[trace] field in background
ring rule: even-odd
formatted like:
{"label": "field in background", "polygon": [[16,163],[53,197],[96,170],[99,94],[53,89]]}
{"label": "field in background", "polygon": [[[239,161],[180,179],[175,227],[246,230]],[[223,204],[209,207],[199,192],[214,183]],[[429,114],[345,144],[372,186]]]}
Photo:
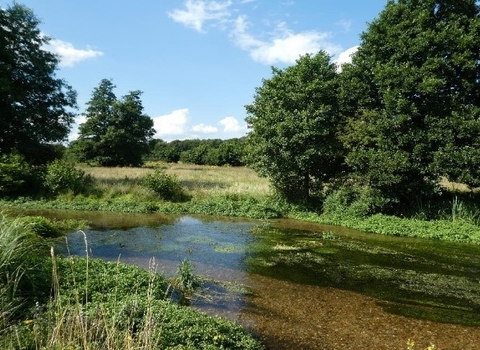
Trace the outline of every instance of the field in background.
{"label": "field in background", "polygon": [[244,167],[225,167],[205,166],[185,164],[168,164],[162,163],[152,167],[139,168],[115,167],[110,168],[104,167],[82,167],[83,171],[98,181],[111,184],[120,182],[123,180],[140,180],[147,174],[153,172],[155,168],[159,168],[165,171],[166,174],[176,176],[184,189],[189,193],[196,196],[231,194],[241,194],[255,197],[265,195],[270,192],[270,186],[268,180],[260,177],[251,169]]}

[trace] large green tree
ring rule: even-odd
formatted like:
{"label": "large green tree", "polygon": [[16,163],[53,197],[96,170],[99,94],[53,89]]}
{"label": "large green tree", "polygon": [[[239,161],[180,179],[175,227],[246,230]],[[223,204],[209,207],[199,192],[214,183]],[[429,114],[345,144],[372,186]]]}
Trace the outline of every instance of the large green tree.
{"label": "large green tree", "polygon": [[49,38],[42,34],[38,27],[39,21],[31,10],[19,4],[14,4],[8,8],[0,8],[0,153],[6,154],[14,150],[25,156],[29,161],[34,162],[41,159],[45,144],[65,140],[67,136],[74,117],[72,109],[76,107],[76,93],[64,80],[56,78],[55,74],[59,61],[57,57],[43,48],[49,42]]}
{"label": "large green tree", "polygon": [[246,122],[251,130],[247,138],[247,161],[259,174],[269,178],[274,188],[287,199],[298,201],[307,201],[318,194],[323,184],[342,172],[343,152],[337,137],[337,132],[341,122],[338,111],[338,82],[335,64],[330,61],[330,56],[322,51],[315,55],[306,55],[299,58],[294,65],[284,69],[272,68],[272,78],[263,80],[263,85],[257,88],[253,103],[246,106],[247,114]]}
{"label": "large green tree", "polygon": [[343,113],[350,118],[343,139],[348,150],[347,163],[372,186],[382,191],[385,197],[398,204],[410,203],[430,194],[441,176],[473,186],[480,186],[480,31],[479,8],[474,0],[389,0],[385,8],[362,35],[362,43],[351,64],[343,67],[340,96]]}
{"label": "large green tree", "polygon": [[78,139],[72,143],[71,147],[78,160],[98,164],[104,166],[136,166],[142,164],[144,155],[149,151],[149,142],[154,134],[153,121],[149,116],[143,114],[143,109],[140,91],[131,91],[120,99],[116,97],[113,91],[115,87],[111,80],[103,79],[94,90],[85,113],[86,122],[80,125]]}

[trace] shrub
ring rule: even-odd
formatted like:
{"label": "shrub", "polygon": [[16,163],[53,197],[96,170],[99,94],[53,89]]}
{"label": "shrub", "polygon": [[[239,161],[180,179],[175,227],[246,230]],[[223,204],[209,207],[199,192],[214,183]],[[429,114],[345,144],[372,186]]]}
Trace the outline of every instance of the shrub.
{"label": "shrub", "polygon": [[168,175],[163,171],[157,168],[153,173],[147,174],[144,178],[142,182],[143,186],[151,190],[157,194],[161,198],[165,200],[171,200],[176,201],[182,200],[186,197],[182,188],[176,177]]}
{"label": "shrub", "polygon": [[82,170],[76,169],[73,164],[62,160],[55,160],[47,166],[47,170],[44,183],[45,187],[53,194],[58,194],[70,191],[77,194],[86,188],[87,184],[91,181],[90,177],[86,176]]}
{"label": "shrub", "polygon": [[349,184],[335,190],[329,195],[326,198],[323,205],[323,212],[325,215],[334,217],[341,216],[364,218],[368,216],[382,211],[386,205],[387,201],[383,199],[379,191],[369,187],[352,184]]}
{"label": "shrub", "polygon": [[0,155],[0,195],[7,195],[5,196],[13,195],[26,194],[26,190],[32,188],[31,184],[32,184],[34,178],[32,168],[24,159],[21,155],[13,153],[14,154],[6,154]]}

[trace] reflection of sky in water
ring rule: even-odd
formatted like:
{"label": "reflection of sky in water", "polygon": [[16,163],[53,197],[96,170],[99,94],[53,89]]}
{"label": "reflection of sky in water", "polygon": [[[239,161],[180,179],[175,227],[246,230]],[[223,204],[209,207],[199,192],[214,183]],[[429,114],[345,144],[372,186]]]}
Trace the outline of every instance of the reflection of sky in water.
{"label": "reflection of sky in water", "polygon": [[[243,278],[244,263],[247,245],[255,238],[247,232],[255,224],[243,222],[206,222],[186,216],[180,218],[173,224],[162,225],[158,227],[141,227],[125,230],[116,229],[108,230],[86,230],[85,233],[88,244],[89,253],[91,257],[137,264],[143,267],[148,267],[150,259],[154,256],[158,271],[170,275],[174,274],[181,260],[188,259],[193,263],[196,274],[212,278],[240,282]],[[57,248],[62,254],[85,255],[85,240],[82,232],[75,232],[67,235],[68,253],[64,244]]]}

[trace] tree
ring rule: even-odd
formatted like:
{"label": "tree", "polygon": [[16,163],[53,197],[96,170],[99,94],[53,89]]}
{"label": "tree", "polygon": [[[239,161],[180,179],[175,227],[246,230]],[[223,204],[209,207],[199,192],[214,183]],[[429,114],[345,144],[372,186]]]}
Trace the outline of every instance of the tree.
{"label": "tree", "polygon": [[246,106],[247,114],[246,120],[251,131],[248,136],[246,153],[247,161],[260,175],[270,178],[273,187],[281,194],[291,200],[307,201],[310,197],[318,194],[323,184],[342,171],[343,154],[337,134],[341,121],[338,115],[338,83],[335,63],[330,63],[330,57],[322,51],[313,56],[307,54],[299,58],[296,64],[285,69],[272,68],[272,77],[263,81],[262,87],[257,88],[253,103]]}
{"label": "tree", "polygon": [[473,186],[480,186],[480,34],[479,8],[474,0],[390,0],[385,8],[362,35],[362,41],[351,65],[343,68],[340,98],[342,102],[342,110],[349,119],[343,140],[348,150],[347,162],[369,185],[378,189],[393,202],[402,205],[433,194],[434,186],[441,176]]}
{"label": "tree", "polygon": [[43,48],[51,40],[38,30],[39,21],[31,10],[21,5],[15,3],[6,9],[0,8],[0,153],[5,154],[15,151],[25,156],[28,161],[35,162],[42,158],[42,146],[48,143],[62,141],[66,139],[74,118],[72,108],[76,108],[76,93],[64,80],[56,78],[55,74],[59,61],[57,57]]}
{"label": "tree", "polygon": [[142,157],[149,151],[149,142],[154,134],[153,120],[143,113],[143,108],[140,97],[141,91],[131,91],[118,101],[113,91],[115,87],[111,80],[103,79],[93,93],[85,114],[86,122],[79,126],[79,138],[71,145],[73,152],[77,155],[78,161],[93,162],[103,166],[139,166],[143,161]]}

